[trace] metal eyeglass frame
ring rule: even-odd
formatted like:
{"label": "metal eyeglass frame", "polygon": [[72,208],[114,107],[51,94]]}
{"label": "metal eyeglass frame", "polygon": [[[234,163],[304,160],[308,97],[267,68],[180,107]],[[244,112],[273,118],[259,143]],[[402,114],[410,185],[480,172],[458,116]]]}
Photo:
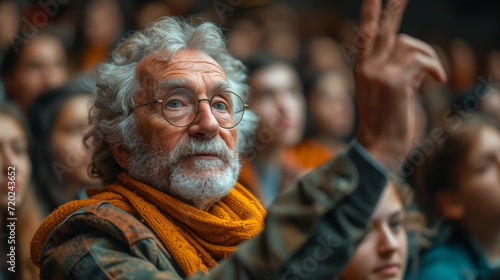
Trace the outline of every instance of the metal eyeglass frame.
{"label": "metal eyeglass frame", "polygon": [[230,127],[223,127],[218,121],[220,128],[231,129],[237,126],[242,120],[244,116],[244,111],[249,108],[249,105],[244,103],[240,96],[235,93],[231,91],[224,90],[216,93],[209,99],[198,99],[195,93],[190,90],[182,88],[178,88],[168,92],[164,95],[163,99],[150,102],[136,106],[130,109],[129,115],[137,108],[153,104],[159,103],[163,103],[166,97],[174,91],[184,91],[192,95],[197,101],[196,114],[192,121],[185,125],[178,125],[171,123],[165,115],[163,108],[162,109],[162,114],[164,118],[167,122],[173,126],[178,127],[186,127],[190,125],[195,121],[199,114],[199,104],[203,101],[207,101],[211,107],[213,98],[222,92],[229,92],[238,98],[243,106],[241,110],[233,113],[233,115],[237,113],[243,112],[240,120]]}

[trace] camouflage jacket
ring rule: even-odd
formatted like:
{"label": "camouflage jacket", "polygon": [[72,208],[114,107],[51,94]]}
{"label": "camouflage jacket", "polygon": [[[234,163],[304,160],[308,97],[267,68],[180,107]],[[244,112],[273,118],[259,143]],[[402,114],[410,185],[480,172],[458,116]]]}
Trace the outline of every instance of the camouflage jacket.
{"label": "camouflage jacket", "polygon": [[[371,158],[360,145],[355,143],[348,151],[308,174],[293,187],[282,193],[268,209],[264,230],[254,238],[242,243],[235,252],[210,270],[208,274],[199,273],[187,279],[333,279],[341,273],[349,261],[359,243],[367,232],[371,215],[388,179],[387,171]],[[154,279],[183,279],[185,276],[151,230],[133,216],[105,202],[101,202],[74,212],[52,232],[43,249],[39,261],[42,279],[133,279],[137,280]]]}

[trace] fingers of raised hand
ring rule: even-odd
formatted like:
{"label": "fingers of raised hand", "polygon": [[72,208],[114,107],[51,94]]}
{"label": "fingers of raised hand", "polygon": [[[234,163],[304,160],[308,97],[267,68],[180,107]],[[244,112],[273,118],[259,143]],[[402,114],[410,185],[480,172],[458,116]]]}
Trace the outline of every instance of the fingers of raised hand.
{"label": "fingers of raised hand", "polygon": [[395,46],[396,50],[403,48],[419,51],[424,53],[430,56],[432,56],[438,59],[438,56],[435,50],[428,44],[423,41],[420,40],[410,36],[406,34],[398,34],[397,37]]}
{"label": "fingers of raised hand", "polygon": [[399,71],[408,71],[412,72],[416,75],[423,76],[418,73],[423,71],[439,82],[445,82],[447,78],[443,67],[435,50],[428,44],[422,41],[407,35],[402,34],[397,37],[393,55],[392,56],[390,64],[398,64],[400,68]]}
{"label": "fingers of raised hand", "polygon": [[376,51],[383,51],[388,49],[392,49],[396,39],[398,31],[399,31],[404,13],[408,0],[389,0],[385,6],[380,18],[379,23],[379,32],[376,43]]}
{"label": "fingers of raised hand", "polygon": [[381,0],[366,0],[362,3],[359,27],[360,34],[359,38],[362,49],[359,55],[360,56],[368,55],[372,51],[376,37],[378,33],[378,29],[381,10]]}
{"label": "fingers of raised hand", "polygon": [[386,51],[387,49],[391,49],[400,26],[406,5],[408,0],[389,0],[382,12],[382,7],[381,0],[364,0],[361,9],[360,24],[359,22],[360,41],[362,49],[359,55],[361,58],[367,56],[373,52]]}

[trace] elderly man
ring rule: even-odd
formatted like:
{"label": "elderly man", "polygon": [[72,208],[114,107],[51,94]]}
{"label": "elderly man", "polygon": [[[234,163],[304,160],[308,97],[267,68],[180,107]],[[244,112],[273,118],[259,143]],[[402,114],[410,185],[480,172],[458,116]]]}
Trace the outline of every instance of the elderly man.
{"label": "elderly man", "polygon": [[331,279],[340,274],[366,232],[370,216],[386,184],[388,171],[398,166],[398,162],[408,149],[413,119],[414,92],[427,72],[440,81],[447,79],[433,50],[425,44],[410,37],[396,35],[406,2],[401,0],[389,0],[383,18],[380,0],[364,0],[360,26],[360,51],[356,65],[359,124],[356,141],[347,152],[304,177],[298,184],[279,196],[270,208],[264,223],[265,212],[255,199],[237,181],[239,166],[238,153],[248,148],[246,138],[252,130],[253,115],[245,109],[244,76],[241,63],[227,54],[219,28],[207,22],[197,26],[171,18],[162,19],[144,31],[129,38],[114,51],[111,61],[102,65],[98,71],[97,93],[91,116],[92,130],[89,135],[93,141],[93,174],[101,177],[107,185],[104,189],[89,193],[89,199],[72,202],[61,207],[46,219],[34,237],[31,248],[33,261],[40,265],[42,279],[176,279],[188,277],[192,279]]}

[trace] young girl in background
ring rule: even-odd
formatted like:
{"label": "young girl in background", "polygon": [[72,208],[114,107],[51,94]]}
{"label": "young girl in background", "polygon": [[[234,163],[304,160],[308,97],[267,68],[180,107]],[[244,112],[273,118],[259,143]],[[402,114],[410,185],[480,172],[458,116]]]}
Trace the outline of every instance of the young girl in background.
{"label": "young girl in background", "polygon": [[340,278],[342,280],[375,280],[388,279],[399,280],[403,279],[407,265],[408,249],[408,244],[407,229],[418,227],[417,220],[409,218],[415,215],[409,215],[408,208],[412,198],[411,192],[407,186],[390,181],[372,215],[370,230],[360,244],[345,270]]}
{"label": "young girl in background", "polygon": [[[21,113],[14,104],[0,104],[0,186],[0,215],[2,219],[0,223],[1,227],[0,231],[1,235],[0,248],[2,254],[0,258],[0,279],[38,279],[38,270],[30,259],[29,243],[41,222],[40,212],[37,207],[34,195],[30,188],[31,168],[31,162],[28,153],[28,131]],[[11,257],[6,254],[12,254],[11,246],[14,246],[15,262],[9,263]],[[14,263],[14,272],[8,268],[12,268]],[[12,221],[8,218],[17,218]],[[12,222],[14,226],[8,227]]]}
{"label": "young girl in background", "polygon": [[417,199],[420,207],[425,213],[432,226],[439,224],[433,247],[425,252],[420,261],[417,279],[421,280],[448,279],[466,280],[471,279],[497,279],[492,274],[500,269],[500,134],[497,128],[476,115],[465,119],[459,119],[443,129],[443,143],[438,143],[433,153],[428,154],[423,163],[416,169],[414,182],[417,193]]}
{"label": "young girl in background", "polygon": [[68,87],[63,87],[43,95],[36,99],[29,112],[29,119],[33,137],[37,140],[37,144],[32,147],[33,170],[34,180],[38,198],[44,210],[44,214],[47,215],[59,206],[71,200],[82,198],[84,187],[98,185],[99,181],[90,177],[88,171],[91,160],[91,153],[84,145],[83,141],[84,135],[89,128],[88,119],[88,104],[91,95],[83,89],[75,89]]}

